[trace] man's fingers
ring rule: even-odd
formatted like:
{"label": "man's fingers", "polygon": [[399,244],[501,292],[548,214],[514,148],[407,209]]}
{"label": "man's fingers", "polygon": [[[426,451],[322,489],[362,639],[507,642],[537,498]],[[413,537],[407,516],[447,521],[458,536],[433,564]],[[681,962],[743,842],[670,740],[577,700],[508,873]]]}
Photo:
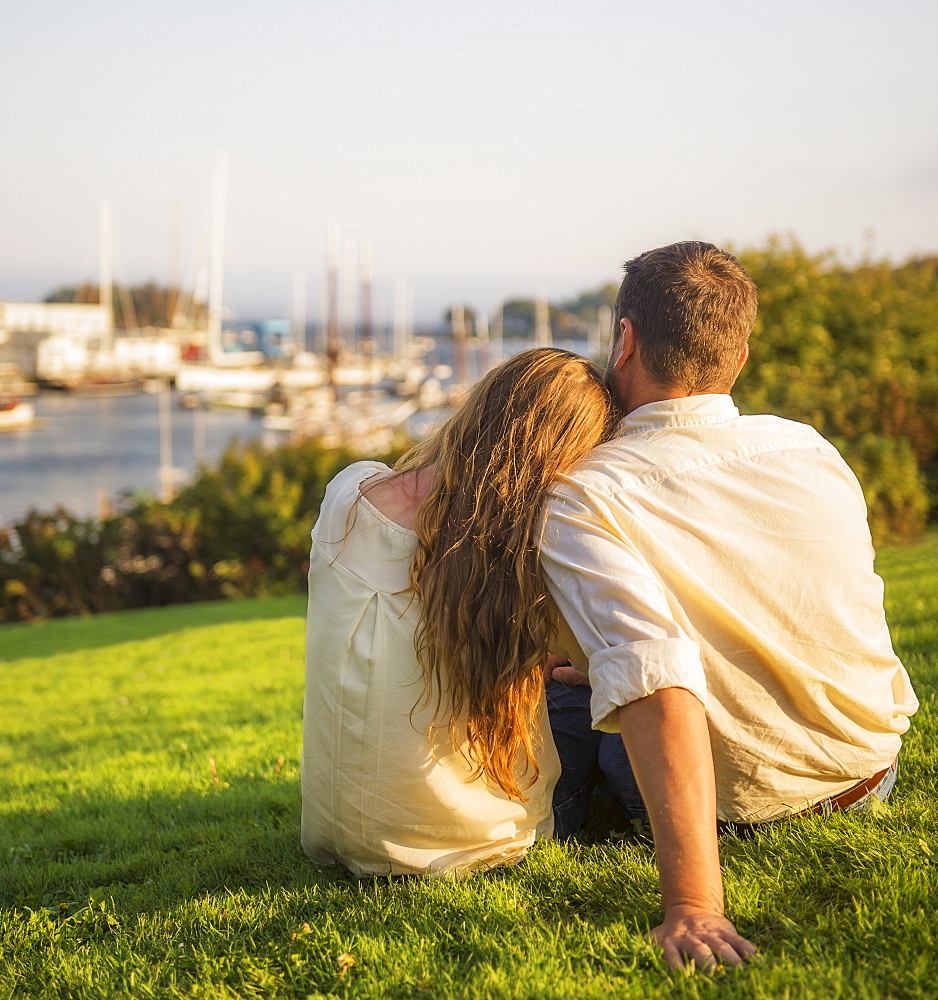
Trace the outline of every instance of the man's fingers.
{"label": "man's fingers", "polygon": [[717,965],[717,961],[711,948],[707,944],[700,942],[696,942],[692,947],[684,949],[687,959],[696,967],[703,970],[711,968]]}
{"label": "man's fingers", "polygon": [[588,677],[569,665],[555,667],[550,675],[551,679],[570,685],[588,685],[589,681]]}
{"label": "man's fingers", "polygon": [[724,942],[709,944],[702,942],[686,942],[680,945],[666,944],[663,948],[664,957],[668,965],[674,970],[686,969],[691,966],[701,970],[711,970],[722,964],[738,966],[743,964],[743,958],[731,947]]}
{"label": "man's fingers", "polygon": [[683,955],[676,945],[666,941],[662,946],[664,957],[666,962],[670,968],[677,970],[684,968],[685,962]]}
{"label": "man's fingers", "polygon": [[758,953],[758,949],[750,942],[736,933],[724,932],[720,936],[719,940],[723,942],[735,952],[740,958],[744,960],[752,957]]}
{"label": "man's fingers", "polygon": [[684,913],[680,907],[674,907],[668,910],[664,923],[653,929],[647,938],[657,942],[662,949],[667,964],[673,969],[687,969],[692,966],[704,970],[709,970],[722,965],[738,966],[757,953],[757,949],[748,941],[737,933],[731,922],[720,914],[703,911]]}
{"label": "man's fingers", "polygon": [[713,951],[707,943],[697,939],[684,937],[673,941],[669,940],[661,943],[662,950],[667,963],[672,969],[679,970],[685,969],[692,965],[701,969],[711,968],[717,964]]}
{"label": "man's fingers", "polygon": [[570,665],[570,661],[568,657],[565,657],[554,654],[548,654],[545,665],[545,671],[549,674],[555,667],[562,666],[566,666]]}
{"label": "man's fingers", "polygon": [[[747,953],[740,948],[742,944],[749,944],[740,938],[740,945],[721,939],[717,939],[709,942],[709,945],[713,953],[718,956],[723,963],[733,965],[742,965]],[[750,944],[749,947],[754,952],[755,950]]]}
{"label": "man's fingers", "polygon": [[743,937],[736,935],[727,935],[726,938],[738,955],[745,959],[750,958],[758,954],[758,950],[753,944]]}
{"label": "man's fingers", "polygon": [[685,969],[691,964],[700,969],[711,969],[720,964],[738,966],[757,953],[757,949],[745,939],[735,935],[726,937],[715,935],[702,934],[692,936],[686,935],[660,942],[666,963],[674,970]]}

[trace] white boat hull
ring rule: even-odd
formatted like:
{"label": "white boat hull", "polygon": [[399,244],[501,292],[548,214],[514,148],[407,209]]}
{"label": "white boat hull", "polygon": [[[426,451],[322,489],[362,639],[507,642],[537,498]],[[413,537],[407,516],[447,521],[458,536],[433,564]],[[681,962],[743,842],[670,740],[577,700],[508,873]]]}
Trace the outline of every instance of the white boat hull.
{"label": "white boat hull", "polygon": [[28,402],[19,402],[13,405],[0,409],[0,431],[21,429],[33,426],[37,423],[33,404]]}
{"label": "white boat hull", "polygon": [[268,368],[233,368],[182,364],[178,368],[176,374],[176,388],[182,392],[240,392],[257,393],[271,390],[277,382],[278,371]]}

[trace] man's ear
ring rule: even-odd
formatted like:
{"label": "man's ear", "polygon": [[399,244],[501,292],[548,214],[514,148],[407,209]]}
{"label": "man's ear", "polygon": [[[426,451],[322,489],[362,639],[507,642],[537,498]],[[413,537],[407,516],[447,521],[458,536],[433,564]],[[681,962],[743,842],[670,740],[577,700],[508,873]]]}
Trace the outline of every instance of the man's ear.
{"label": "man's ear", "polygon": [[623,317],[620,321],[619,335],[613,347],[611,361],[611,366],[617,371],[621,370],[628,359],[635,353],[636,345],[636,338],[634,326],[631,320]]}
{"label": "man's ear", "polygon": [[736,371],[734,377],[734,382],[739,375],[742,369],[749,357],[749,346],[748,342],[744,344],[738,360]]}

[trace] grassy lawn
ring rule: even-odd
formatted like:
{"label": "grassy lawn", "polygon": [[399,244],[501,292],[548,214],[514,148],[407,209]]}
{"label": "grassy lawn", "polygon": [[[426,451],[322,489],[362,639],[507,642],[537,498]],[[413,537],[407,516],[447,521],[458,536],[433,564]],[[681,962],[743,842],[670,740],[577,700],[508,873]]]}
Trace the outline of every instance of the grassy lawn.
{"label": "grassy lawn", "polygon": [[741,932],[760,946],[763,958],[744,969],[687,975],[667,971],[641,935],[659,916],[652,850],[645,841],[612,833],[600,817],[589,836],[574,844],[537,844],[524,864],[457,882],[357,879],[307,862],[299,847],[299,769],[304,598],[299,598],[194,605],[0,628],[0,1000],[16,997],[285,997],[566,998],[619,997],[938,998],[938,808],[935,803],[938,747],[938,547],[934,536],[922,546],[882,551],[879,559],[895,641],[923,701],[904,751],[899,785],[890,806],[871,815],[804,819],[770,828],[751,840],[723,838],[728,907]]}

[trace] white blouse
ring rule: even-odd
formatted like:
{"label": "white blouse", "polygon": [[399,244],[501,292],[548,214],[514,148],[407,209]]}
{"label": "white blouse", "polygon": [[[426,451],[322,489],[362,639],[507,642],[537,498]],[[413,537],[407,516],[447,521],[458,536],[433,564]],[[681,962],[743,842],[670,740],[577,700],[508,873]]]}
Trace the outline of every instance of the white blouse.
{"label": "white blouse", "polygon": [[349,466],[329,484],[312,537],[309,577],[302,775],[302,845],[309,858],[318,863],[341,863],[357,875],[417,874],[442,875],[517,862],[538,836],[550,837],[553,826],[551,799],[560,768],[542,703],[538,780],[526,792],[528,802],[513,800],[483,778],[470,779],[471,767],[450,741],[445,717],[432,749],[429,737],[436,703],[422,704],[423,680],[413,644],[418,615],[409,590],[408,571],[415,550],[416,533],[393,522],[360,495],[360,483],[389,469],[382,463],[367,461]]}

